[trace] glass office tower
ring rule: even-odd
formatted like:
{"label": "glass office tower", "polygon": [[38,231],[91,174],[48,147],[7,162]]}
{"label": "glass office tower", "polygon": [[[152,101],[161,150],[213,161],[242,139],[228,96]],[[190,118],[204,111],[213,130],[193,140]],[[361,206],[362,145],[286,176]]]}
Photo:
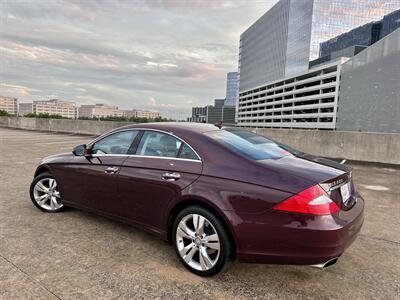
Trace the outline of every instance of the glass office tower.
{"label": "glass office tower", "polygon": [[321,43],[346,32],[354,28],[370,22],[379,20],[385,15],[400,8],[400,0],[359,0],[355,1],[345,0],[281,0],[245,31],[241,34],[239,53],[239,90],[243,91],[309,70],[309,62],[319,57]]}
{"label": "glass office tower", "polygon": [[[321,43],[344,33],[352,29],[373,21],[377,21],[381,19],[386,15],[400,8],[400,0],[359,0],[355,1],[343,0],[333,0],[329,1],[323,0],[314,0],[310,50],[310,60],[318,58],[320,50],[319,48]],[[299,1],[303,0],[295,0]]]}
{"label": "glass office tower", "polygon": [[224,105],[227,106],[236,106],[236,105],[238,98],[238,73],[236,72],[231,72],[227,73],[227,78],[226,95],[226,99]]}

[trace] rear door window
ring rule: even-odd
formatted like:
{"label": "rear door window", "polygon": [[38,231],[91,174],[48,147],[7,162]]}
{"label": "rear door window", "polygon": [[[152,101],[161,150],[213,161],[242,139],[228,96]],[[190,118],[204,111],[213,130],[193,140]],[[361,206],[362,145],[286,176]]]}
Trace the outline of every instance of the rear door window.
{"label": "rear door window", "polygon": [[154,131],[145,131],[141,139],[136,151],[136,155],[148,156],[171,157],[177,157],[180,148],[182,143],[181,141],[170,135]]}
{"label": "rear door window", "polygon": [[193,150],[186,144],[185,143],[182,147],[181,152],[180,150],[179,158],[188,159],[196,160],[200,160],[199,158]]}

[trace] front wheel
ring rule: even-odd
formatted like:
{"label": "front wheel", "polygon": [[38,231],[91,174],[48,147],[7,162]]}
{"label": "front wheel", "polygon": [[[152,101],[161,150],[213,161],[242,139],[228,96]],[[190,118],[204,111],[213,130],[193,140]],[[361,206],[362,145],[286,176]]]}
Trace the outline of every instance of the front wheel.
{"label": "front wheel", "polygon": [[184,209],[179,213],[175,220],[173,228],[173,238],[175,249],[181,261],[186,268],[197,275],[204,276],[211,276],[227,268],[233,257],[233,251],[232,242],[226,228],[219,218],[205,208],[197,206],[192,206]]}
{"label": "front wheel", "polygon": [[64,208],[61,198],[58,185],[56,180],[52,174],[48,172],[44,172],[35,177],[30,187],[30,196],[32,201],[36,207],[45,212],[54,213],[62,211]]}

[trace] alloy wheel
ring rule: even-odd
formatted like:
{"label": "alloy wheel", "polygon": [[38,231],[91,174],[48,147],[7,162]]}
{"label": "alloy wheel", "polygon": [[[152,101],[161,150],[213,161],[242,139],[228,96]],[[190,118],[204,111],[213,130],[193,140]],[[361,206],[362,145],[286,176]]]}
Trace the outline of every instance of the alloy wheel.
{"label": "alloy wheel", "polygon": [[184,261],[191,267],[200,271],[205,271],[214,267],[217,262],[220,255],[220,240],[217,231],[211,222],[206,218],[198,214],[189,214],[182,218],[177,227],[176,232],[176,241],[179,254]]}
{"label": "alloy wheel", "polygon": [[56,180],[53,178],[43,178],[36,183],[33,190],[33,195],[36,202],[40,207],[46,210],[51,211],[55,211],[63,207],[61,199]]}

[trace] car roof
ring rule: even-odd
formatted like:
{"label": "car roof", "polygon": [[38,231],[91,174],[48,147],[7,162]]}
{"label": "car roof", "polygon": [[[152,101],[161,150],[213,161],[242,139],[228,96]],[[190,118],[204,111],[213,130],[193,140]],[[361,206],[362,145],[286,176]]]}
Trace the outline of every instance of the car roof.
{"label": "car roof", "polygon": [[141,123],[129,125],[116,129],[116,130],[133,128],[150,129],[160,130],[168,132],[174,132],[178,133],[183,131],[188,132],[199,133],[203,133],[211,131],[220,130],[215,125],[209,124],[200,123],[186,122],[154,122],[152,123]]}

